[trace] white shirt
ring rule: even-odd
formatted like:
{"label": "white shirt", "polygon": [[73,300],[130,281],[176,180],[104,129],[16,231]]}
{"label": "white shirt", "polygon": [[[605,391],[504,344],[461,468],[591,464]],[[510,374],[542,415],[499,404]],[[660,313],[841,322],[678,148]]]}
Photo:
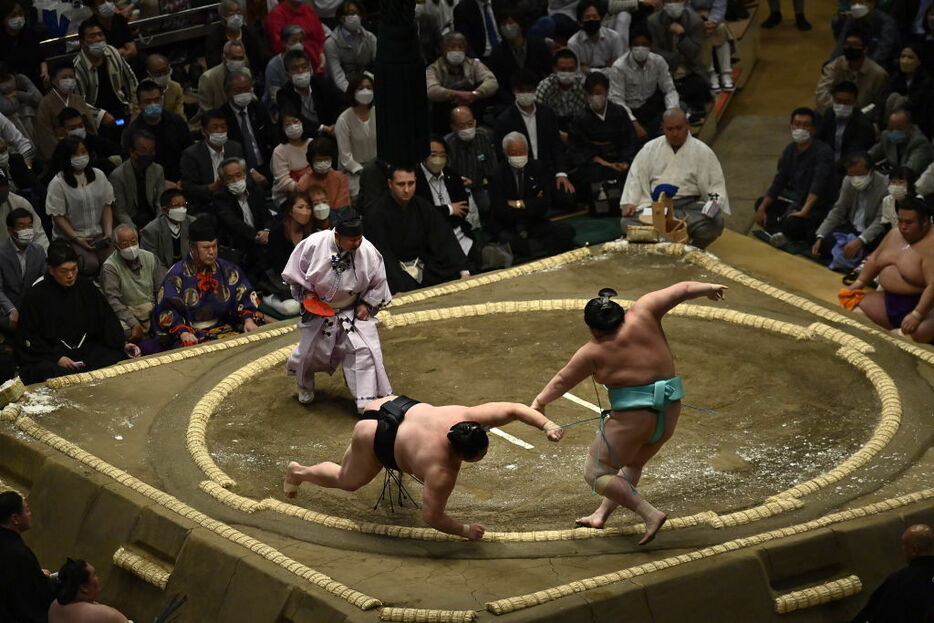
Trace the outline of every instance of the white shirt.
{"label": "white shirt", "polygon": [[209,144],[207,144],[209,154],[211,158],[214,181],[217,181],[219,174],[219,167],[224,159],[224,151],[222,147],[220,150],[215,149]]}
{"label": "white shirt", "polygon": [[251,227],[255,229],[255,226],[252,213],[249,206],[248,199],[248,195],[246,194],[236,198],[241,209],[244,222]]}
{"label": "white shirt", "polygon": [[659,90],[663,91],[666,109],[679,108],[679,97],[666,62],[660,55],[650,52],[644,66],[637,63],[630,52],[617,60],[606,73],[610,81],[609,99],[615,103],[626,107],[632,120],[634,118],[631,112],[632,108],[640,108]]}
{"label": "white shirt", "polygon": [[651,193],[658,184],[672,184],[679,188],[675,197],[698,196],[700,201],[706,201],[709,194],[718,194],[720,209],[726,214],[731,214],[722,168],[713,151],[703,142],[688,134],[686,142],[675,152],[664,135],[647,142],[633,160],[621,197],[620,206],[634,205],[641,209],[652,204]]}
{"label": "white shirt", "polygon": [[[76,235],[80,237],[94,237],[103,233],[101,222],[104,205],[114,204],[114,194],[112,185],[99,169],[94,168],[94,181],[89,184],[84,173],[74,175],[78,186],[72,187],[67,184],[61,172],[54,177],[49,184],[46,199],[46,212],[51,216],[62,216],[67,217]],[[57,226],[53,226],[54,237],[68,237]]]}
{"label": "white shirt", "polygon": [[515,104],[520,113],[528,133],[530,150],[533,158],[537,160],[538,156],[537,123],[536,116],[537,109],[534,104],[530,113],[526,113],[518,103]]}
{"label": "white shirt", "polygon": [[596,40],[592,39],[581,29],[569,39],[567,45],[578,57],[580,65],[589,67],[590,71],[596,71],[609,68],[613,62],[626,52],[623,40],[619,33],[605,27],[600,27]]}
{"label": "white shirt", "polygon": [[480,10],[481,18],[483,25],[485,39],[483,57],[487,57],[490,55],[492,48],[490,41],[490,33],[487,26],[487,12],[488,10],[493,17],[493,27],[496,32],[496,36],[501,40],[503,39],[499,34],[495,15],[493,13],[491,0],[477,0],[477,4]]}
{"label": "white shirt", "polygon": [[428,183],[434,205],[448,205],[449,215],[454,213],[451,207],[451,199],[443,179],[443,174],[435,176],[422,162],[421,166]]}

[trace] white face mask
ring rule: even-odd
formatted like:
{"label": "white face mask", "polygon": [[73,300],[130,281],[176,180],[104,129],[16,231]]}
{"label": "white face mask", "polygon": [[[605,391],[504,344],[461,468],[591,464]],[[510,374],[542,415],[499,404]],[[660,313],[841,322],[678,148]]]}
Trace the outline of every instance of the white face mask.
{"label": "white face mask", "polygon": [[82,139],[86,138],[86,129],[82,127],[80,128],[76,128],[68,131],[68,135],[77,137]]}
{"label": "white face mask", "polygon": [[244,23],[244,19],[242,14],[235,14],[227,17],[226,20],[226,29],[229,31],[239,31],[242,27]]}
{"label": "white face mask", "polygon": [[871,180],[871,174],[865,174],[867,175],[852,176],[848,176],[849,181],[853,188],[859,191],[864,190],[869,184]]}
{"label": "white face mask", "polygon": [[510,24],[505,24],[500,27],[500,33],[504,39],[508,41],[512,41],[516,39],[519,33],[519,25],[515,23],[508,23]]}
{"label": "white face mask", "polygon": [[887,188],[889,194],[897,201],[901,201],[906,198],[908,193],[907,186],[894,184],[889,184]]}
{"label": "white face mask", "polygon": [[361,19],[359,15],[347,15],[342,18],[343,25],[348,30],[352,32],[356,32],[360,29],[361,23]]}
{"label": "white face mask", "polygon": [[331,170],[332,160],[328,159],[323,161],[313,161],[313,171],[319,175],[325,175]]}
{"label": "white face mask", "polygon": [[852,105],[838,104],[833,104],[833,109],[835,116],[839,119],[848,119],[852,115],[853,107]]}
{"label": "white face mask", "polygon": [[253,100],[253,92],[248,92],[246,93],[238,93],[233,96],[233,103],[237,106],[241,108],[246,108]]}
{"label": "white face mask", "polygon": [[172,207],[167,211],[167,215],[170,220],[176,223],[180,223],[186,220],[187,214],[187,208],[183,207]]}
{"label": "white face mask", "polygon": [[414,9],[415,16],[418,17],[426,13],[426,3],[416,3]]}
{"label": "white face mask", "polygon": [[303,73],[292,74],[290,78],[291,82],[296,88],[303,89],[308,87],[310,83],[311,76],[311,72],[301,72]]}
{"label": "white face mask", "polygon": [[446,53],[446,61],[452,65],[457,66],[461,65],[464,61],[465,57],[465,52],[460,50],[451,50]]}
{"label": "white face mask", "polygon": [[23,16],[18,16],[7,19],[7,24],[12,31],[18,31],[22,29],[25,25],[26,21]]}
{"label": "white face mask", "polygon": [[591,108],[595,111],[599,111],[603,110],[606,104],[606,96],[601,94],[594,95],[588,96],[588,101]]}
{"label": "white face mask", "polygon": [[98,11],[99,15],[106,18],[112,16],[115,12],[115,7],[114,3],[108,1],[101,3],[98,7]]}
{"label": "white face mask", "polygon": [[855,4],[855,3],[851,5],[850,11],[853,17],[858,19],[866,16],[869,12],[869,7],[864,4]]}
{"label": "white face mask", "polygon": [[76,86],[76,80],[73,78],[63,78],[58,81],[58,88],[61,92],[68,93],[73,92]]}
{"label": "white face mask", "polygon": [[430,156],[426,162],[426,166],[433,174],[437,175],[442,172],[447,163],[447,156]]}
{"label": "white face mask", "polygon": [[312,210],[314,218],[318,220],[324,220],[328,218],[330,213],[330,206],[326,203],[322,203],[314,206]]}
{"label": "white face mask", "polygon": [[232,73],[244,69],[246,64],[245,60],[226,60],[225,65],[228,71]]}
{"label": "white face mask", "polygon": [[458,137],[465,142],[469,142],[475,139],[476,131],[476,127],[472,127],[459,130],[457,132]]}
{"label": "white face mask", "polygon": [[577,72],[557,72],[557,78],[559,83],[566,86],[572,84],[577,76]]}
{"label": "white face mask", "polygon": [[791,132],[792,140],[797,143],[803,143],[809,141],[811,137],[811,135],[809,131],[805,129],[792,129]]}
{"label": "white face mask", "polygon": [[106,45],[107,47],[106,41],[100,41],[89,44],[87,50],[89,55],[95,57],[100,57],[105,54]]}
{"label": "white face mask", "polygon": [[302,123],[295,123],[286,126],[284,130],[285,134],[288,138],[293,140],[301,137],[303,133],[303,127]]}
{"label": "white face mask", "polygon": [[637,46],[630,49],[632,55],[634,60],[640,63],[642,63],[646,61],[649,55],[650,51],[648,47],[641,46]]}
{"label": "white face mask", "polygon": [[77,171],[83,171],[88,165],[90,161],[90,158],[87,154],[82,156],[78,156],[70,158],[70,163],[73,169]]}
{"label": "white face mask", "polygon": [[516,93],[515,97],[518,104],[523,107],[528,107],[533,105],[535,101],[535,93],[530,93],[525,92],[521,93]]}
{"label": "white face mask", "polygon": [[0,167],[6,168],[8,166],[10,158],[10,154],[7,150],[7,152],[0,153]]}
{"label": "white face mask", "polygon": [[524,168],[527,164],[528,160],[528,155],[524,156],[509,156],[508,161],[509,165],[515,169],[520,169]]}
{"label": "white face mask", "polygon": [[226,185],[229,192],[234,195],[237,196],[244,194],[246,192],[247,184],[245,179],[236,182],[230,183]]}
{"label": "white face mask", "polygon": [[682,15],[684,11],[685,7],[684,2],[672,2],[664,4],[664,9],[668,16],[674,19],[679,19]]}
{"label": "white face mask", "polygon": [[302,51],[304,50],[304,46],[302,42],[296,42],[290,45],[289,45],[287,49],[289,50]]}
{"label": "white face mask", "polygon": [[213,146],[218,148],[223,147],[226,143],[228,139],[227,132],[221,132],[217,133],[212,133],[208,135],[208,142]]}
{"label": "white face mask", "polygon": [[132,245],[125,248],[118,249],[119,254],[123,259],[128,261],[132,261],[137,259],[139,255],[139,245]]}
{"label": "white face mask", "polygon": [[359,89],[355,94],[355,100],[359,103],[363,105],[368,105],[373,102],[374,96],[374,91],[370,89]]}
{"label": "white face mask", "polygon": [[171,77],[170,73],[165,75],[154,77],[150,75],[149,79],[156,83],[160,88],[165,89],[169,84]]}
{"label": "white face mask", "polygon": [[21,244],[26,245],[32,242],[35,236],[35,231],[31,228],[26,228],[28,229],[23,229],[16,232],[16,238]]}

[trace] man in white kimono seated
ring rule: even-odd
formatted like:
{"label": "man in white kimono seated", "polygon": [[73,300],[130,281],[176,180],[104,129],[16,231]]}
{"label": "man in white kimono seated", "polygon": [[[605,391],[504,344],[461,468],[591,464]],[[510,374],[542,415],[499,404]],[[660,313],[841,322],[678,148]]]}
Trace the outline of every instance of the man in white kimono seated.
{"label": "man in white kimono seated", "polygon": [[314,400],[314,376],[316,372],[334,373],[338,364],[342,364],[345,381],[360,413],[370,401],[392,394],[392,389],[384,368],[375,314],[391,300],[382,257],[373,245],[362,236],[362,219],[353,208],[346,208],[340,215],[335,230],[324,230],[310,235],[299,243],[293,251],[282,275],[283,281],[290,285],[294,297],[302,303],[301,338],[299,345],[290,355],[287,362],[287,373],[297,378],[299,403],[308,404]]}
{"label": "man in white kimono seated", "polygon": [[673,197],[676,217],[686,219],[690,244],[704,249],[722,234],[724,227],[724,214],[729,215],[730,211],[722,168],[715,154],[706,144],[692,136],[686,114],[679,108],[666,110],[661,121],[664,135],[650,141],[638,152],[631,165],[620,201],[622,233],[625,237],[629,225],[647,224],[652,221],[640,222],[638,217],[643,210],[651,206],[653,189],[662,184],[677,186],[677,193]]}

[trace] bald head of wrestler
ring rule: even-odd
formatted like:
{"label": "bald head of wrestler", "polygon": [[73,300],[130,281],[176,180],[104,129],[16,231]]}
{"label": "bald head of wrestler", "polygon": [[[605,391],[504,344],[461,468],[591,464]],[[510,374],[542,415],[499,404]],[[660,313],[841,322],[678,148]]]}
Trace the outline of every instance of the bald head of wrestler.
{"label": "bald head of wrestler", "polygon": [[930,526],[926,524],[914,524],[906,529],[901,538],[901,548],[906,560],[909,562],[915,558],[922,556],[930,556],[934,555],[934,529]]}

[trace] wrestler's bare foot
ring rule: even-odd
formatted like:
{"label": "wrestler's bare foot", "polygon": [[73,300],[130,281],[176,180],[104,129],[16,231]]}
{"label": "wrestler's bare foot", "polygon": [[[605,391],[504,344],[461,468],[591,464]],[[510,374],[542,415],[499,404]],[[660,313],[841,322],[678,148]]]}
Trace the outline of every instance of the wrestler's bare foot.
{"label": "wrestler's bare foot", "polygon": [[637,543],[641,546],[649,543],[654,539],[658,530],[663,526],[667,519],[667,515],[660,511],[656,511],[656,515],[646,520],[645,536]]}
{"label": "wrestler's bare foot", "polygon": [[293,461],[288,464],[286,474],[283,480],[283,489],[287,498],[295,498],[299,487],[302,481],[296,474],[301,467],[299,463]]}
{"label": "wrestler's bare foot", "polygon": [[582,517],[575,520],[575,527],[585,527],[597,529],[602,529],[605,527],[606,519],[598,510],[588,516]]}

